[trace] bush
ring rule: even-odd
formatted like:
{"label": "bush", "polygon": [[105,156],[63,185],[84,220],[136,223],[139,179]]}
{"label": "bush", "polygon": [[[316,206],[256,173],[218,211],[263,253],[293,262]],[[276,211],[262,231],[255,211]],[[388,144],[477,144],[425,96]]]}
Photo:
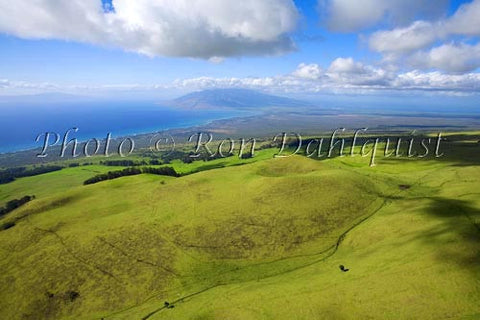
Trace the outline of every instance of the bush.
{"label": "bush", "polygon": [[162,154],[161,157],[161,161],[162,159],[163,163],[169,163],[174,160],[180,160],[184,162],[188,159],[190,158],[188,154],[184,152],[180,151],[173,151],[171,152],[166,154]]}
{"label": "bush", "polygon": [[248,152],[249,153],[242,154],[241,159],[248,159],[253,158],[253,157],[252,153]]}
{"label": "bush", "polygon": [[94,184],[103,181],[110,180],[126,176],[138,175],[144,173],[160,175],[179,177],[178,173],[171,167],[167,167],[153,168],[152,167],[136,168],[131,167],[122,170],[116,171],[111,171],[105,174],[97,175],[91,178],[84,181],[84,185]]}
{"label": "bush", "polygon": [[171,167],[162,167],[158,168],[146,167],[142,169],[142,173],[144,173],[160,175],[170,176],[177,177],[179,176],[175,170]]}
{"label": "bush", "polygon": [[35,196],[25,196],[20,199],[15,199],[8,201],[4,207],[0,208],[0,217],[5,215],[25,204],[35,198]]}
{"label": "bush", "polygon": [[2,224],[0,228],[0,230],[6,230],[11,228],[15,226],[15,223],[13,222],[7,222],[3,224]]}
{"label": "bush", "polygon": [[124,160],[110,160],[108,161],[103,161],[99,162],[103,165],[108,166],[123,166],[127,167],[132,166],[140,166],[148,164],[144,161]]}
{"label": "bush", "polygon": [[156,159],[153,159],[149,161],[149,164],[152,165],[160,165],[162,164],[161,161],[160,161]]}
{"label": "bush", "polygon": [[13,181],[17,178],[32,176],[38,175],[55,171],[63,170],[63,166],[42,166],[37,167],[33,167],[32,169],[28,169],[25,167],[20,167],[5,169],[0,172],[0,184],[8,183]]}

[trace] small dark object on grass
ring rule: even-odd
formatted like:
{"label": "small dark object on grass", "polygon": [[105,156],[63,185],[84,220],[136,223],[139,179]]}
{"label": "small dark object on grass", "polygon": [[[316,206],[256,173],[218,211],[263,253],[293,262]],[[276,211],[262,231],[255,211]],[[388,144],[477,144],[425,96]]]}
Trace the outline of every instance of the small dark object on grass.
{"label": "small dark object on grass", "polygon": [[164,304],[165,307],[169,309],[174,308],[174,305],[169,303],[170,302],[165,301]]}
{"label": "small dark object on grass", "polygon": [[408,185],[403,184],[399,185],[399,188],[402,190],[407,190],[411,188],[411,186],[409,185]]}
{"label": "small dark object on grass", "polygon": [[341,271],[346,272],[350,270],[348,269],[347,269],[343,266],[345,265],[340,265],[339,267]]}
{"label": "small dark object on grass", "polygon": [[70,292],[67,292],[68,297],[71,302],[72,302],[77,299],[80,295],[78,292],[72,291],[68,291]]}

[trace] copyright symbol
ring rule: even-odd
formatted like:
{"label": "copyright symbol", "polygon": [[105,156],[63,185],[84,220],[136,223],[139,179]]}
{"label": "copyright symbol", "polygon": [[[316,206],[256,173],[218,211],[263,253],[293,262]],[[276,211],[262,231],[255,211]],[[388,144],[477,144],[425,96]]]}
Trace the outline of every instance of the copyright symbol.
{"label": "copyright symbol", "polygon": [[[170,150],[166,155],[170,155],[175,149],[175,142],[174,137],[168,134],[162,134],[158,133],[151,137],[150,142],[149,141],[150,150],[154,152],[165,152],[169,150]],[[171,146],[169,149],[169,145]]]}

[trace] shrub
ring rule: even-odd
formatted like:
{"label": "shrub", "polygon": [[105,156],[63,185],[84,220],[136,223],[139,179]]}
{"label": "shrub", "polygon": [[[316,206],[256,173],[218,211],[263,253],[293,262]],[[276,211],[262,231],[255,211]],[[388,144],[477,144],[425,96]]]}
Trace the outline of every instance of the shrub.
{"label": "shrub", "polygon": [[140,166],[148,164],[144,161],[124,160],[110,160],[108,161],[103,161],[99,162],[103,165],[108,166],[123,166],[127,167],[132,166]]}
{"label": "shrub", "polygon": [[160,175],[179,177],[178,173],[171,167],[165,167],[155,168],[151,167],[137,168],[130,167],[125,169],[117,171],[111,171],[105,174],[97,175],[91,178],[84,181],[84,185],[94,184],[102,181],[115,179],[126,176],[138,175],[144,173]]}
{"label": "shrub", "polygon": [[248,152],[249,153],[242,154],[241,159],[248,159],[253,157],[252,153]]}
{"label": "shrub", "polygon": [[33,167],[32,169],[28,169],[25,167],[20,167],[5,169],[0,171],[0,184],[8,183],[13,181],[17,178],[32,176],[38,175],[55,171],[63,170],[63,166],[42,166],[37,167]]}
{"label": "shrub", "polygon": [[7,222],[3,224],[0,228],[0,230],[6,230],[11,228],[15,226],[15,223],[13,222]]}
{"label": "shrub", "polygon": [[8,201],[4,207],[0,208],[0,217],[5,215],[32,200],[36,197],[34,196],[25,196],[20,199],[15,199]]}

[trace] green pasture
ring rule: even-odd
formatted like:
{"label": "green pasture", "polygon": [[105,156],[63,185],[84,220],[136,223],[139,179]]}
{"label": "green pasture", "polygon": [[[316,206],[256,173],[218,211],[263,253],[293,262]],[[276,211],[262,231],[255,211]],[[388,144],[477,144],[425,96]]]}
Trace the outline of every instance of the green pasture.
{"label": "green pasture", "polygon": [[[386,319],[480,319],[480,147],[473,143],[477,133],[449,134],[442,158],[378,158],[376,167],[370,167],[368,158],[346,156],[320,160],[299,155],[281,159],[273,159],[274,149],[260,150],[255,158],[243,160],[234,157],[186,164],[176,160],[169,164],[184,175],[178,178],[144,174],[83,186],[83,181],[99,173],[121,169],[97,165],[80,166],[33,177],[22,178],[0,187],[0,202],[33,194],[37,198],[0,219],[0,223],[13,222],[15,226],[0,232],[0,314],[6,319]],[[343,265],[350,271],[341,272],[339,265]]]}

